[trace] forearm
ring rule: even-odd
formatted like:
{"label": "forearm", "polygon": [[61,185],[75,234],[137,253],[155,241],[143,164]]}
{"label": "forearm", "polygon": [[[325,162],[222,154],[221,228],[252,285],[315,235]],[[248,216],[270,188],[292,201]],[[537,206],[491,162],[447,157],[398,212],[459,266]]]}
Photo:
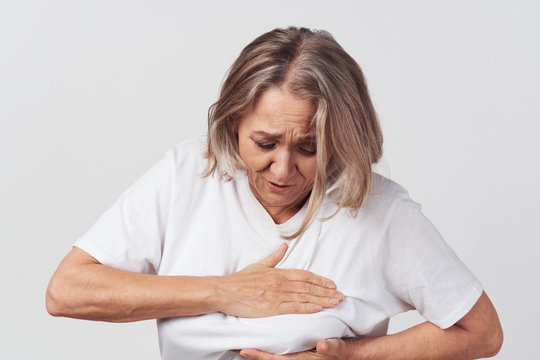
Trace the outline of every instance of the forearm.
{"label": "forearm", "polygon": [[387,359],[405,360],[410,359],[418,360],[457,359],[462,360],[483,358],[495,355],[500,347],[494,342],[490,344],[490,339],[481,338],[456,325],[444,330],[429,322],[428,321],[398,333],[379,337],[350,340],[350,359],[364,359],[368,360]]}
{"label": "forearm", "polygon": [[61,265],[51,280],[47,292],[47,309],[52,315],[94,320],[117,322],[124,322],[178,316],[198,315],[215,311],[211,301],[214,277],[159,276],[135,273],[114,269],[98,263],[89,263],[70,267],[69,263]]}
{"label": "forearm", "polygon": [[412,359],[418,360],[427,359],[433,360],[440,359],[476,359],[494,356],[500,350],[503,340],[503,333],[501,325],[494,307],[486,293],[484,291],[470,311],[455,324],[444,330],[429,322],[423,323],[398,333],[381,337],[352,340],[347,347],[350,351],[350,359],[397,359],[401,360]]}
{"label": "forearm", "polygon": [[262,317],[293,313],[312,313],[336,306],[343,298],[343,294],[335,289],[335,284],[330,280],[304,270],[273,268],[284,256],[287,246],[281,246],[278,250],[258,262],[252,264],[240,271],[226,276],[160,276],[136,273],[119,270],[103,265],[87,253],[76,247],[66,256],[51,279],[46,296],[47,310],[51,315],[102,321],[121,322],[170,317],[199,315],[214,312],[218,312],[241,317]]}

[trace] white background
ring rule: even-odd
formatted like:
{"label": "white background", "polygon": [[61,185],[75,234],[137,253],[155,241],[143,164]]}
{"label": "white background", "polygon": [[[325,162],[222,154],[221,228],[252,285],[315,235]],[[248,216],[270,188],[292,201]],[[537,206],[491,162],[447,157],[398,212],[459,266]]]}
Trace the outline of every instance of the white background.
{"label": "white background", "polygon": [[[480,279],[498,311],[505,333],[505,343],[497,359],[537,359],[539,308],[539,234],[540,170],[539,39],[539,4],[533,1],[234,1],[44,1],[1,1],[0,6],[0,294],[0,359],[159,359],[157,336],[154,321],[125,324],[111,324],[50,317],[45,310],[44,295],[49,278],[74,241],[114,202],[118,195],[177,142],[205,132],[207,107],[215,100],[224,74],[241,49],[257,36],[276,27],[299,25],[329,30],[363,68],[385,133],[385,155],[378,171],[405,186],[456,252]],[[392,321],[391,331],[399,331],[421,320],[411,312]]]}

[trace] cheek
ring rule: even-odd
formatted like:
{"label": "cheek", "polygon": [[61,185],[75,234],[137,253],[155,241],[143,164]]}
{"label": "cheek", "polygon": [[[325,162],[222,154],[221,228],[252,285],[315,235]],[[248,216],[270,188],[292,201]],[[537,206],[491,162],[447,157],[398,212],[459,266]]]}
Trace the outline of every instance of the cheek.
{"label": "cheek", "polygon": [[302,164],[301,165],[301,171],[304,176],[305,179],[310,182],[314,180],[317,170],[317,161],[315,157],[312,159],[307,160]]}
{"label": "cheek", "polygon": [[267,162],[266,155],[261,153],[257,150],[247,144],[240,142],[239,145],[239,152],[242,159],[246,165],[249,171],[258,171],[263,170],[266,166]]}

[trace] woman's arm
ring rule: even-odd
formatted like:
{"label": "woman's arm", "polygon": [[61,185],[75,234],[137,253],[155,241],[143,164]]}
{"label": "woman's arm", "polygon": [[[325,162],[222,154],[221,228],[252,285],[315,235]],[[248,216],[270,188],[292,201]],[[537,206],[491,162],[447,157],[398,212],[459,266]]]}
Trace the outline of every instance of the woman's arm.
{"label": "woman's arm", "polygon": [[349,348],[352,355],[361,354],[360,359],[386,359],[390,358],[401,359],[476,359],[494,356],[500,350],[503,340],[503,332],[496,311],[487,295],[484,291],[470,311],[454,325],[444,330],[431,323],[426,322],[396,334],[380,337],[351,341]]}
{"label": "woman's arm", "polygon": [[247,317],[261,317],[287,313],[313,313],[329,307],[334,307],[343,299],[343,295],[335,289],[335,284],[328,279],[303,270],[275,269],[274,267],[286,253],[287,246],[283,245],[275,252],[266,258],[230,276],[210,276],[206,277],[184,276],[161,276],[136,273],[119,270],[103,265],[83,250],[74,247],[61,263],[50,281],[46,295],[47,310],[51,315],[103,321],[124,322],[178,316],[196,315],[219,311],[232,315]]}
{"label": "woman's arm", "polygon": [[457,359],[461,360],[482,358],[494,356],[501,348],[503,340],[503,332],[496,312],[485,291],[470,311],[454,325],[443,330],[428,321],[398,333],[379,337],[349,340],[333,339],[321,340],[317,343],[316,350],[307,352],[285,355],[277,355],[265,353],[254,349],[244,349],[239,353],[245,357],[257,360],[300,359],[352,359],[372,360],[383,359],[416,360]]}

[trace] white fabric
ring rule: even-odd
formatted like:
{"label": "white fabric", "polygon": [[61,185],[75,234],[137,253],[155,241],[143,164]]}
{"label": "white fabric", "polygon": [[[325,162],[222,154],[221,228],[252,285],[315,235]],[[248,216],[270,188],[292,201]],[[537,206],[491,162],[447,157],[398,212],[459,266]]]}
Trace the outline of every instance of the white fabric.
{"label": "white fabric", "polygon": [[[324,338],[382,335],[386,333],[389,320],[393,315],[415,308],[428,320],[443,328],[451,326],[470,310],[482,292],[482,286],[447,245],[434,227],[421,212],[420,205],[411,200],[405,188],[374,172],[372,192],[355,218],[346,210],[341,210],[331,221],[317,221],[299,238],[289,241],[289,250],[277,267],[305,269],[332,279],[346,296],[343,302],[335,308],[309,315],[285,315],[255,319],[239,318],[218,313],[189,317],[158,320],[160,344],[163,359],[225,359],[242,358],[227,350],[250,347],[277,353],[287,353],[313,348],[317,340]],[[277,225],[251,193],[245,174],[229,182],[199,176],[206,166],[203,157],[204,139],[196,139],[176,146],[166,153],[165,157],[122,194],[118,200],[75,245],[89,253],[103,264],[119,269],[163,275],[227,275],[237,271],[275,251],[283,241],[279,234],[289,234],[298,227],[305,213],[305,207],[284,224]],[[319,214],[323,217],[332,214],[335,207],[326,203]]]}

